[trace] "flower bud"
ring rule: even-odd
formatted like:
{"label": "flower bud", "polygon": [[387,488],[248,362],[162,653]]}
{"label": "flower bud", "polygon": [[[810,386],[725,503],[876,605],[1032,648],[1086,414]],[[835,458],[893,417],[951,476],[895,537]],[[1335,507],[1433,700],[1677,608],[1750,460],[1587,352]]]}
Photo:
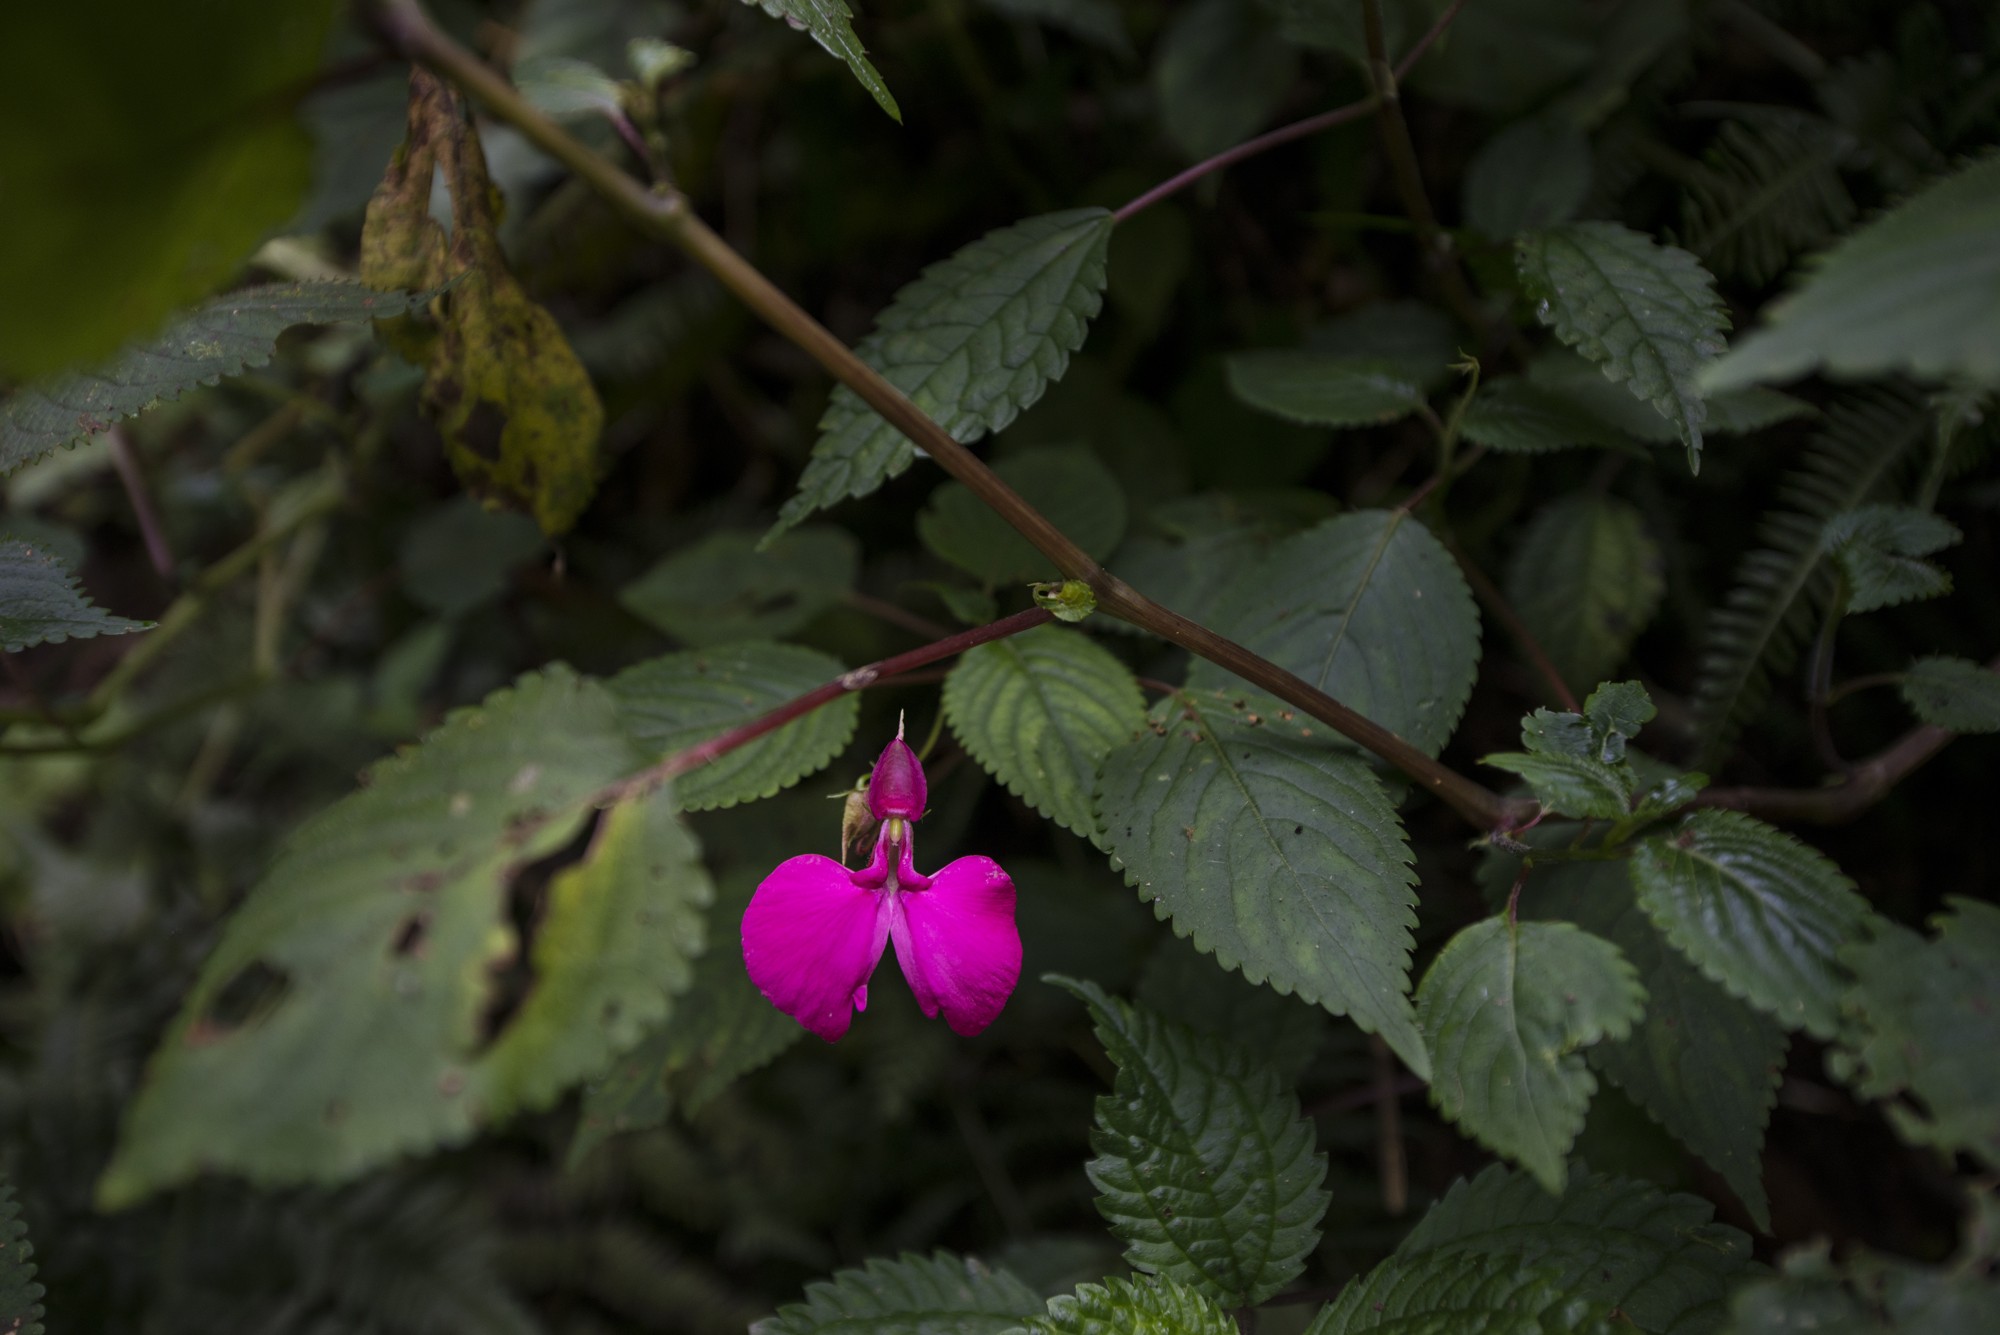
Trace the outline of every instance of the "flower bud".
{"label": "flower bud", "polygon": [[918,757],[898,735],[882,752],[869,781],[868,804],[871,813],[878,821],[899,817],[911,820],[921,817],[925,808],[927,793],[926,781]]}

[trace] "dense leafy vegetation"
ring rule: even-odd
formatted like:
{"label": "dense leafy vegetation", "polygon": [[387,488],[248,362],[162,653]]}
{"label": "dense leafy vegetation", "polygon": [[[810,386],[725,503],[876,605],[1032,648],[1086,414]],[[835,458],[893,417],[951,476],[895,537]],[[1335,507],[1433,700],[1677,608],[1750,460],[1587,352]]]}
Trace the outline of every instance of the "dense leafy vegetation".
{"label": "dense leafy vegetation", "polygon": [[[1999,721],[2000,16],[1973,0],[437,0],[198,5],[31,8],[0,22],[0,643],[0,1330],[687,1332],[1989,1331],[2000,1328],[2000,903],[1988,830]],[[842,950],[901,961],[835,998],[853,1027],[828,1045],[768,999]],[[782,862],[813,886],[752,982],[743,926]],[[1013,989],[989,1029],[961,993]]]}

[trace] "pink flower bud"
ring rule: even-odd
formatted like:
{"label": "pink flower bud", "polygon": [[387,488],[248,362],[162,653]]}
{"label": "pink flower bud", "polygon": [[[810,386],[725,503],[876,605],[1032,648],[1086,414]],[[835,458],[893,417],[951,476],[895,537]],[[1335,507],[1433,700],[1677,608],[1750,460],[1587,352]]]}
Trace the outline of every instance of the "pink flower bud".
{"label": "pink flower bud", "polygon": [[868,797],[869,810],[877,820],[887,820],[893,817],[914,820],[921,817],[925,809],[927,794],[926,780],[919,759],[899,735],[881,753],[869,782]]}

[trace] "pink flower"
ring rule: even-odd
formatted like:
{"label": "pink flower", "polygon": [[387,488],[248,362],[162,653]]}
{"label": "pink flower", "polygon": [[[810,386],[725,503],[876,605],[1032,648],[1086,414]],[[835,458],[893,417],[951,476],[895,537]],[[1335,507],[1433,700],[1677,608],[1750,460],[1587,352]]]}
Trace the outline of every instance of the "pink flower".
{"label": "pink flower", "polygon": [[913,867],[913,827],[925,809],[926,785],[920,762],[898,732],[877,761],[867,791],[868,810],[881,825],[871,862],[856,871],[819,854],[798,855],[780,864],[759,886],[741,922],[744,959],[750,978],[773,1004],[827,1042],[846,1034],[854,1011],[866,1008],[868,982],[889,942],[925,1015],[943,1015],[953,1031],[965,1037],[980,1033],[999,1015],[1019,979],[1022,951],[1014,919],[1015,894],[1011,879],[990,857],[961,857],[930,876]]}

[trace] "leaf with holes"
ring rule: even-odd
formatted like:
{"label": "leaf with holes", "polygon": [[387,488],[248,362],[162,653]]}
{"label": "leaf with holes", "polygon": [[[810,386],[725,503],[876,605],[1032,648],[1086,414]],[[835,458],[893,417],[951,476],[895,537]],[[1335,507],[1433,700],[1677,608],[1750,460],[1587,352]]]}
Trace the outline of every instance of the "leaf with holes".
{"label": "leaf with holes", "polygon": [[1614,223],[1588,220],[1525,235],[1517,242],[1516,265],[1519,277],[1541,320],[1639,399],[1652,404],[1673,425],[1687,450],[1691,469],[1698,469],[1706,407],[1694,379],[1700,367],[1723,351],[1727,315],[1714,290],[1712,278],[1692,255]]}
{"label": "leaf with holes", "polygon": [[[699,910],[711,893],[666,792],[603,812],[591,838],[559,871],[546,869],[588,826],[600,788],[640,766],[610,693],[558,666],[523,678],[476,708],[458,711],[420,746],[375,765],[362,788],[298,829],[228,925],[157,1052],[98,1191],[111,1208],[217,1169],[265,1182],[341,1182],[404,1154],[456,1143],[514,1110],[545,1107],[568,1086],[601,1070],[665,1016],[700,946]],[[544,902],[532,941],[522,941],[513,906],[518,895]]]}
{"label": "leaf with holes", "polygon": [[0,1330],[13,1335],[44,1335],[42,1298],[44,1287],[35,1282],[34,1250],[26,1235],[26,1226],[18,1217],[18,1206],[12,1185],[0,1178]]}
{"label": "leaf with holes", "polygon": [[1017,1329],[1026,1318],[1045,1310],[1040,1296],[1009,1272],[941,1251],[926,1257],[907,1252],[895,1260],[877,1258],[806,1287],[806,1301],[781,1307],[776,1315],[752,1324],[751,1335],[932,1335],[997,1335]]}
{"label": "leaf with holes", "polygon": [[148,630],[153,623],[126,619],[95,606],[79,588],[77,581],[58,557],[17,538],[0,539],[0,648],[13,653],[37,644]]}
{"label": "leaf with holes", "polygon": [[1504,1258],[1551,1278],[1563,1291],[1617,1312],[1634,1328],[1663,1335],[1690,1335],[1711,1330],[1721,1317],[1734,1282],[1754,1272],[1749,1238],[1738,1230],[1714,1223],[1714,1206],[1698,1197],[1667,1193],[1650,1184],[1573,1169],[1560,1193],[1553,1195],[1532,1178],[1495,1164],[1470,1180],[1458,1180],[1397,1246],[1393,1262],[1411,1266],[1428,1257]]}
{"label": "leaf with holes", "polygon": [[1100,1191],[1097,1207],[1127,1244],[1126,1259],[1137,1268],[1194,1286],[1225,1307],[1252,1306],[1267,1299],[1304,1271],[1304,1259],[1319,1243],[1318,1224],[1328,1205],[1325,1156],[1315,1152],[1313,1128],[1274,1071],[1253,1061],[1242,1048],[1108,996],[1097,985],[1051,975],[1049,980],[1070,991],[1089,1006],[1097,1035],[1119,1070],[1112,1094],[1097,1098],[1089,1176]]}
{"label": "leaf with holes", "polygon": [[1581,1127],[1595,1083],[1582,1051],[1600,1042],[1625,1038],[1643,1011],[1646,993],[1633,967],[1611,943],[1566,923],[1518,922],[1496,916],[1462,930],[1447,943],[1425,975],[1417,995],[1417,1012],[1432,1053],[1431,1101],[1447,1117],[1485,1145],[1523,1164],[1549,1192],[1560,1192],[1565,1178],[1565,1156]]}
{"label": "leaf with holes", "polygon": [[1831,1039],[1838,1025],[1838,1002],[1849,976],[1836,957],[1841,947],[1860,940],[1872,916],[1850,880],[1825,856],[1785,833],[1736,811],[1707,810],[1693,813],[1668,832],[1642,841],[1634,852],[1632,874],[1638,904],[1669,941],[1714,981],[1793,1028]]}
{"label": "leaf with holes", "polygon": [[2000,731],[2000,672],[1967,659],[1937,656],[1920,659],[1913,663],[1901,685],[1903,697],[1914,713],[1925,723],[1964,733],[1987,733]]}
{"label": "leaf with holes", "polygon": [[[1399,511],[1367,511],[1337,517],[1284,540],[1238,582],[1226,601],[1236,609],[1215,628],[1433,755],[1451,735],[1469,697],[1479,657],[1479,617],[1457,563],[1420,522]],[[1191,670],[1188,684],[1197,690],[1243,691],[1240,680],[1204,660]]]}
{"label": "leaf with holes", "polygon": [[[1044,215],[992,232],[924,271],[879,315],[876,329],[855,350],[961,444],[1005,427],[1062,375],[1102,303],[1106,255],[1113,224],[1109,211],[1093,208]],[[842,499],[866,495],[907,469],[917,453],[914,445],[844,385],[835,390],[797,492],[782,508],[773,536]]]}
{"label": "leaf with holes", "polygon": [[942,697],[946,719],[968,753],[1012,792],[1071,832],[1094,841],[1097,832],[1092,795],[1099,767],[1112,749],[1130,741],[1145,725],[1145,705],[1134,675],[1113,656],[1077,631],[1047,626],[978,647],[965,654],[946,678]]}
{"label": "leaf with holes", "polygon": [[1952,591],[1950,573],[1924,559],[1960,541],[1963,535],[1955,525],[1930,511],[1908,506],[1872,505],[1838,514],[1828,521],[1823,536],[1824,545],[1848,582],[1850,612],[1861,613],[1910,601],[1942,596]]}
{"label": "leaf with holes", "polygon": [[[1116,479],[1093,454],[1080,447],[1026,450],[999,461],[992,470],[1093,558],[1107,557],[1124,535],[1127,511],[1125,496]],[[952,480],[937,489],[917,518],[918,535],[933,552],[991,586],[1058,576],[1054,565],[1000,516],[962,484]]]}
{"label": "leaf with holes", "polygon": [[844,62],[881,108],[900,124],[902,119],[898,105],[878,71],[867,58],[865,49],[852,27],[853,11],[843,0],[742,0],[747,4],[755,4],[766,13],[810,34],[824,50]]}
{"label": "leaf with holes", "polygon": [[1143,899],[1200,949],[1248,978],[1345,1016],[1384,1039],[1411,1069],[1422,1075],[1428,1065],[1407,997],[1415,898],[1409,846],[1395,811],[1367,764],[1326,740],[1303,736],[1300,725],[1246,712],[1210,695],[1168,696],[1150,713],[1150,732],[1106,757],[1099,777],[1098,809],[1105,844]]}
{"label": "leaf with holes", "polygon": [[1029,1320],[1025,1329],[1033,1335],[1210,1335],[1240,1335],[1236,1320],[1198,1289],[1163,1275],[1135,1281],[1113,1276],[1100,1284],[1082,1283],[1073,1294],[1056,1295],[1047,1302],[1046,1315]]}
{"label": "leaf with holes", "polygon": [[1395,363],[1301,349],[1270,349],[1235,354],[1226,360],[1230,388],[1243,403],[1280,417],[1310,425],[1353,427],[1391,422],[1416,412],[1425,402],[1424,386]]}
{"label": "leaf with holes", "polygon": [[826,525],[792,531],[761,545],[750,532],[721,531],[664,558],[618,593],[620,602],[640,619],[691,645],[704,646],[781,637],[795,633],[854,589],[860,567],[860,543],[845,531]]}
{"label": "leaf with holes", "polygon": [[1580,689],[1607,678],[1620,664],[1657,609],[1664,591],[1663,558],[1636,509],[1616,499],[1576,494],[1541,509],[1524,534],[1507,572],[1506,589],[1518,615],[1566,682]]}
{"label": "leaf with holes", "polygon": [[[825,654],[798,646],[751,641],[714,649],[665,655],[630,667],[604,683],[618,705],[631,739],[654,757],[663,757],[750,722],[842,674],[843,665]],[[674,797],[683,810],[702,811],[771,796],[828,765],[851,741],[858,717],[859,697],[849,692],[777,729],[675,778]]]}
{"label": "leaf with holes", "polygon": [[1306,1330],[1306,1335],[1358,1335],[1371,1330],[1416,1335],[1611,1335],[1617,1327],[1607,1306],[1575,1295],[1556,1271],[1523,1265],[1511,1256],[1446,1251],[1423,1253],[1407,1259],[1396,1254],[1344,1288],[1337,1301],[1325,1307]]}

